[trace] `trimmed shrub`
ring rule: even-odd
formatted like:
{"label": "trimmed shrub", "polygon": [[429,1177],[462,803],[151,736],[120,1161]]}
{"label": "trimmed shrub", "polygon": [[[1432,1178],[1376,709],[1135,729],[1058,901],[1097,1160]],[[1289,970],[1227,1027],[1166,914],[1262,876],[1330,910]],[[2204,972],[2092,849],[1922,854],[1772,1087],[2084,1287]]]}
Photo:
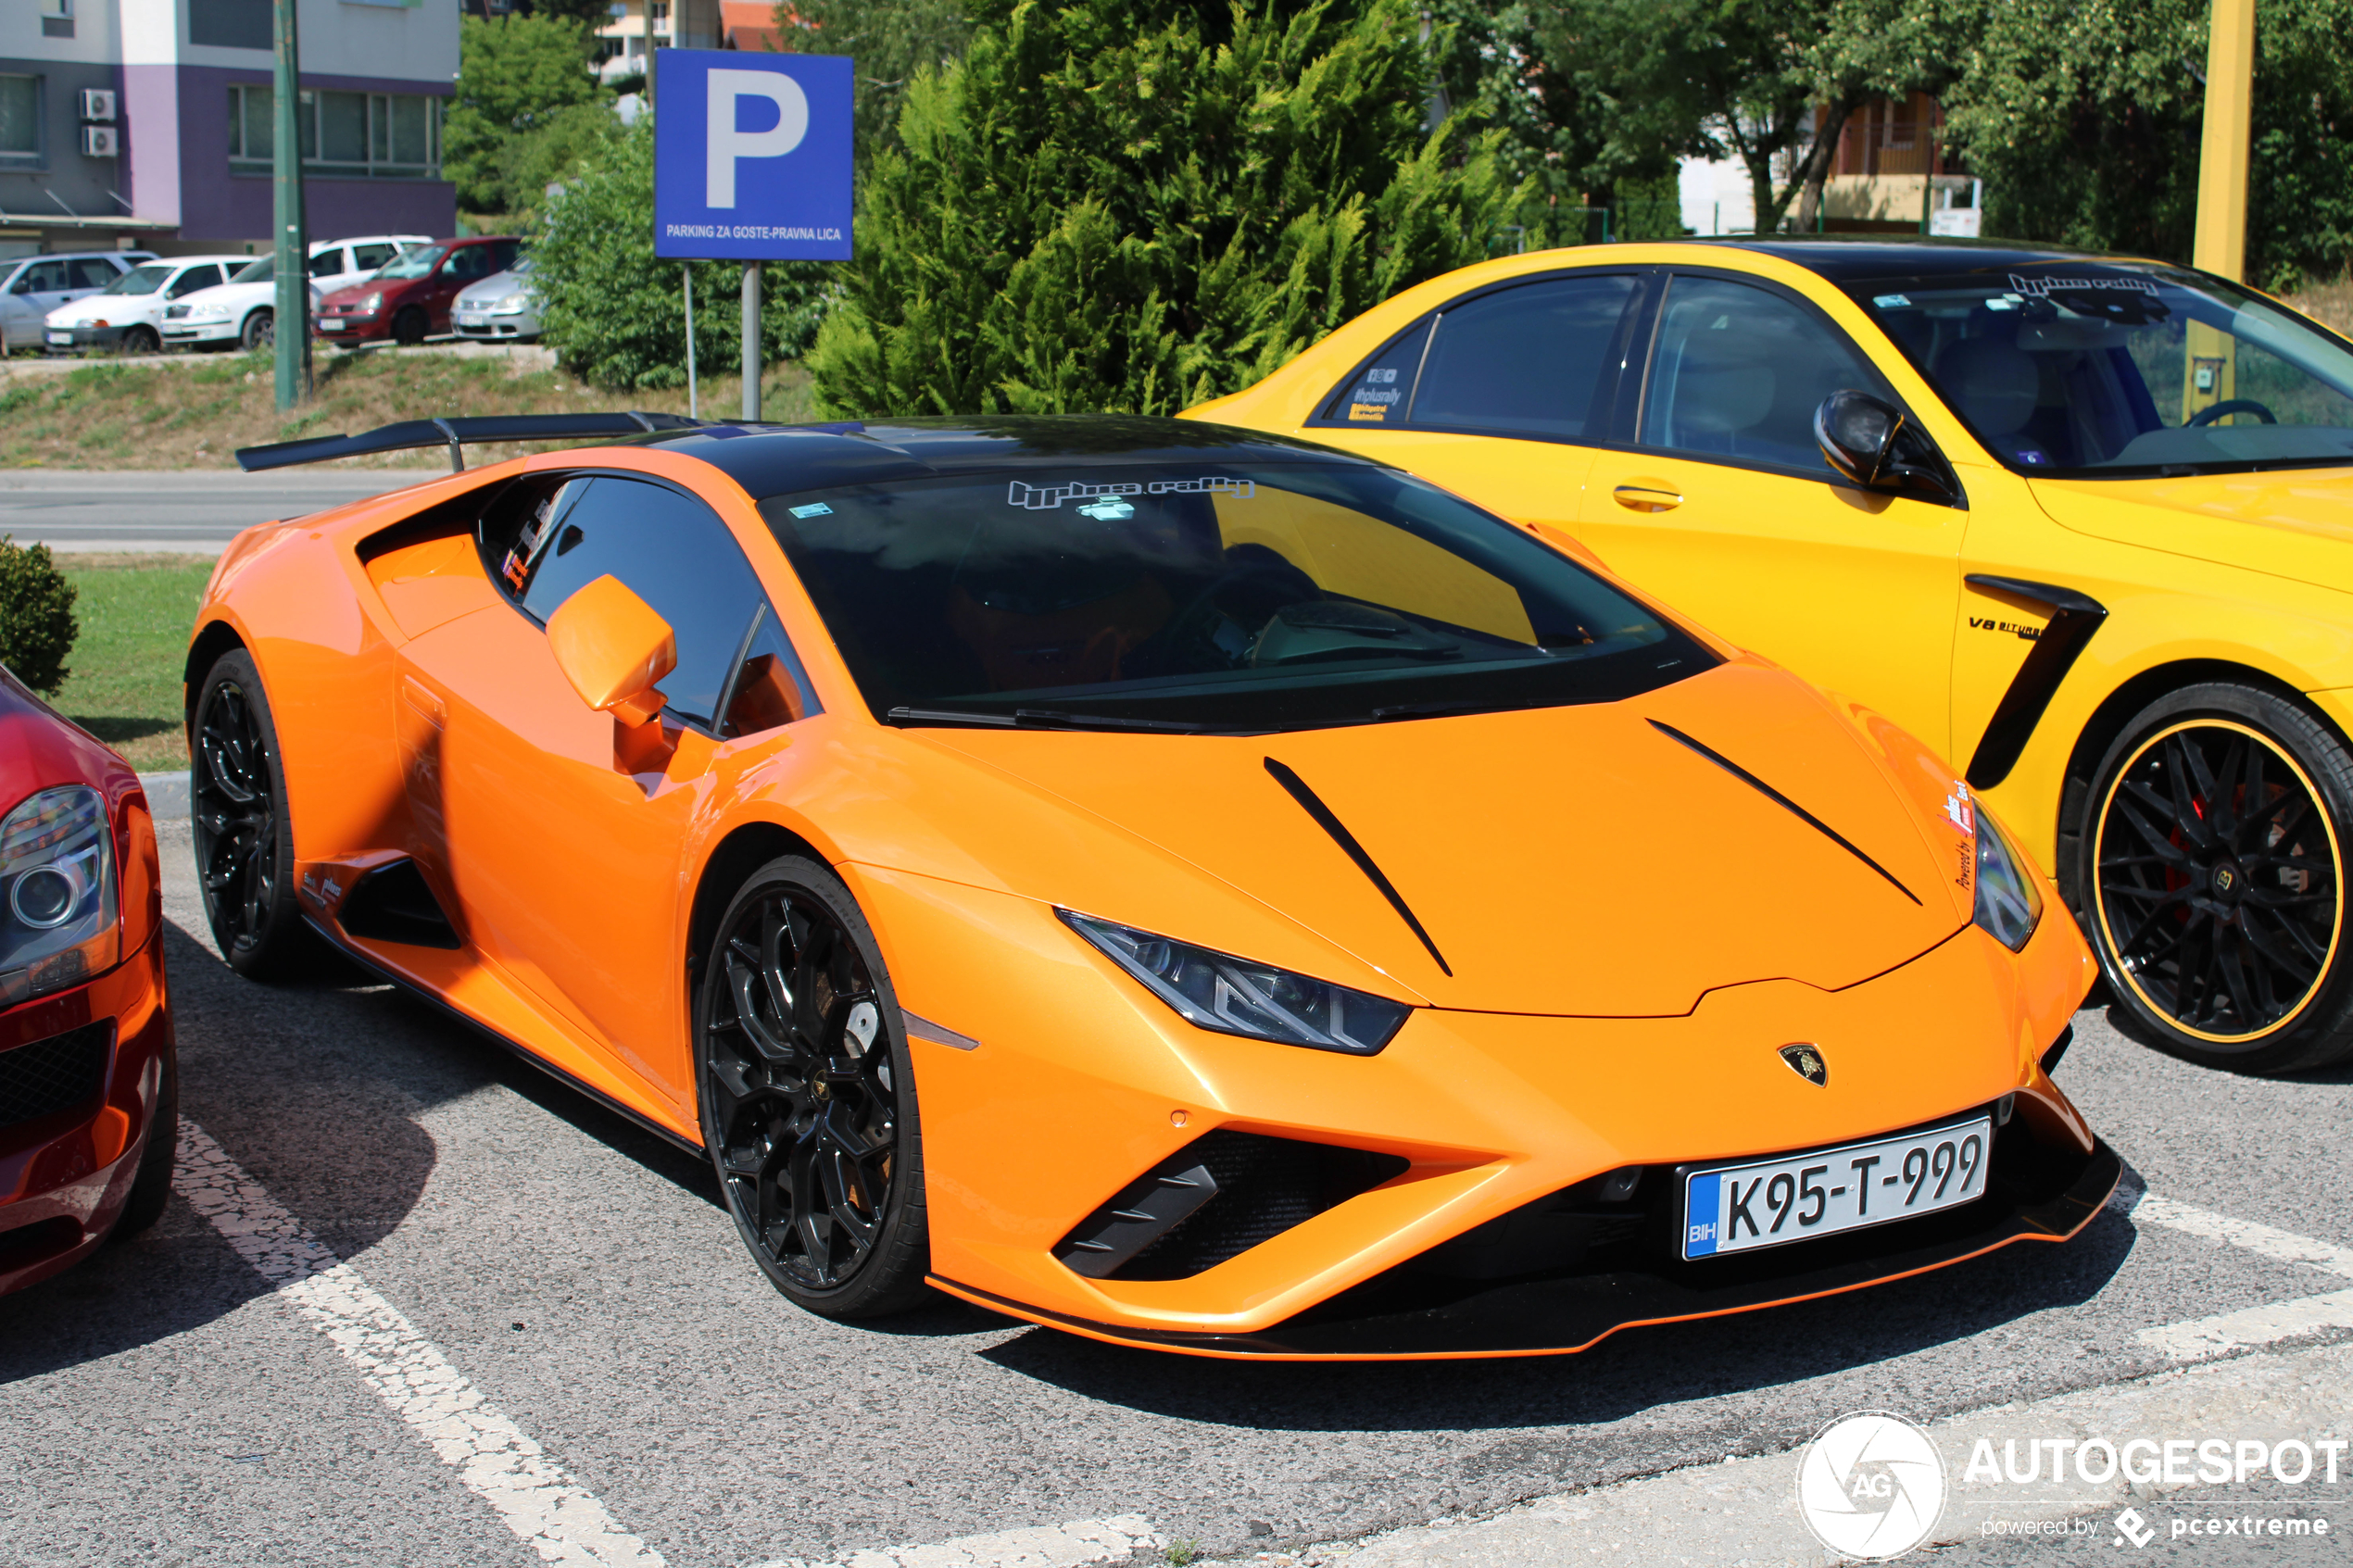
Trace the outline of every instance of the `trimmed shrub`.
{"label": "trimmed shrub", "polygon": [[19,546],[9,537],[0,536],[0,662],[29,688],[54,697],[70,671],[66,662],[80,631],[72,611],[77,590],[56,565],[46,546]]}

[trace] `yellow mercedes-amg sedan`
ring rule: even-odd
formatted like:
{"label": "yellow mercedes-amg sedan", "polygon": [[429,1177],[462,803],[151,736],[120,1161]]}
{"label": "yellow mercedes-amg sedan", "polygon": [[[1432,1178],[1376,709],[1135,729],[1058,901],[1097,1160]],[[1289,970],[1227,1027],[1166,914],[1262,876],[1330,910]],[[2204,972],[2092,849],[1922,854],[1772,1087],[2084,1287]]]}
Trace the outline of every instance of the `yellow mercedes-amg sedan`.
{"label": "yellow mercedes-amg sedan", "polygon": [[[2012,245],[1767,238],[1566,249],[1490,261],[1422,284],[1364,314],[1248,391],[1189,410],[1189,417],[1306,437],[1385,460],[1463,494],[1944,750],[2046,867],[2091,936],[2116,1002],[2168,1050],[2212,1065],[2274,1073],[2353,1056],[2353,962],[2347,960],[2345,877],[2353,798],[2353,344],[2260,294],[2176,265]],[[1679,832],[1627,802],[1629,834]]]}

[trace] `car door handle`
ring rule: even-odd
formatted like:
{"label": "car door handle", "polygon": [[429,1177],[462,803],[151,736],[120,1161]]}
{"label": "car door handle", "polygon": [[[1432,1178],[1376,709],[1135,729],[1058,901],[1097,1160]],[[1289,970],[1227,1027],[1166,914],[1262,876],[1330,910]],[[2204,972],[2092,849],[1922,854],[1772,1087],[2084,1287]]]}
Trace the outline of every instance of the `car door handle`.
{"label": "car door handle", "polygon": [[1680,493],[1653,483],[1639,483],[1617,485],[1613,492],[1613,497],[1618,505],[1632,510],[1654,513],[1668,510],[1681,504],[1683,497]]}

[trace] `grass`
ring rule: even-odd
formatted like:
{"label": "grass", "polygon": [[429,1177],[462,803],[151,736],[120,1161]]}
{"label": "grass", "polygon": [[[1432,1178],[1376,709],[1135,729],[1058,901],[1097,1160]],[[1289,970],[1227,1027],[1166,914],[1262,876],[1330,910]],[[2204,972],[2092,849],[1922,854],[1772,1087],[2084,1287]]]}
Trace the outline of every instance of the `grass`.
{"label": "grass", "polygon": [[[390,349],[358,353],[321,352],[315,361],[317,401],[291,417],[275,409],[272,362],[265,356],[219,355],[187,367],[93,362],[67,373],[0,371],[0,467],[103,470],[233,469],[235,447],[307,436],[362,432],[397,420],[453,414],[479,416],[634,409],[685,413],[686,389],[609,393],[525,360]],[[808,378],[797,362],[774,366],[761,386],[765,417],[789,421],[813,417]],[[740,378],[710,376],[701,383],[701,408],[723,418],[740,408]],[[425,449],[325,466],[437,469],[447,466],[442,450]],[[469,464],[486,464],[546,445],[470,447]]]}
{"label": "grass", "polygon": [[182,718],[182,665],[195,613],[213,564],[209,558],[177,555],[59,554],[55,558],[78,591],[74,612],[81,630],[69,662],[69,674],[53,707],[116,749],[142,771],[173,771],[188,766]]}

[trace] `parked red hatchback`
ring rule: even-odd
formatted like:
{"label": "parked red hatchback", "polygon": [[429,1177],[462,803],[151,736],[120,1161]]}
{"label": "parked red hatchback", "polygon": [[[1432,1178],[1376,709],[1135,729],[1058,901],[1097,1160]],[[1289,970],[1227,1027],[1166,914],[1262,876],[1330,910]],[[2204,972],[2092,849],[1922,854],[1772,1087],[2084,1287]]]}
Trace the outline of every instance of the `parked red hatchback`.
{"label": "parked red hatchback", "polygon": [[0,1295],[64,1270],[116,1230],[140,1230],[158,1218],[168,1196],[177,1138],[175,1041],[166,995],[157,846],[147,802],[135,771],[113,751],[58,716],[0,668]]}
{"label": "parked red hatchback", "polygon": [[318,337],[347,344],[389,338],[402,345],[421,344],[427,336],[450,331],[450,305],[461,289],[509,269],[519,256],[521,241],[513,236],[486,236],[440,241],[409,248],[362,282],[329,295],[321,301],[313,321]]}

